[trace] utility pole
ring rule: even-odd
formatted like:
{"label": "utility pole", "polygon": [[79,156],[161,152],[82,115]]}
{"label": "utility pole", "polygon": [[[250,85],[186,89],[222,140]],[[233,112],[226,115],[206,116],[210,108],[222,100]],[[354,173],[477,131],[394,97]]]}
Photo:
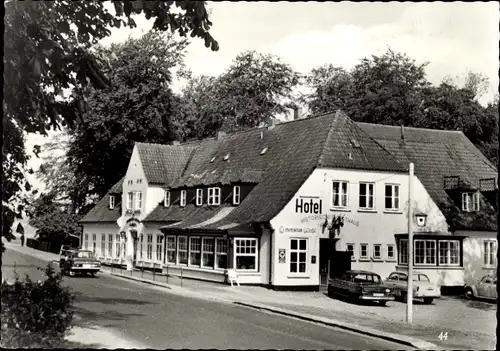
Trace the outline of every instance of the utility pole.
{"label": "utility pole", "polygon": [[412,323],[413,301],[413,235],[412,222],[413,218],[412,207],[412,187],[414,171],[414,164],[410,162],[409,166],[408,197],[408,269],[407,292],[407,314],[406,312],[407,321],[410,325]]}

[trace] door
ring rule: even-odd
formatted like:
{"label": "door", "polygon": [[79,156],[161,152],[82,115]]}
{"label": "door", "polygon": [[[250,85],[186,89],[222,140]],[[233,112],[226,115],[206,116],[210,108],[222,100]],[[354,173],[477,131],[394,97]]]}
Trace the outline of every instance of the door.
{"label": "door", "polygon": [[492,286],[492,278],[487,276],[488,277],[484,277],[479,283],[477,287],[478,295],[484,297],[488,297],[489,293],[489,287]]}
{"label": "door", "polygon": [[333,246],[332,240],[328,239],[320,239],[319,267],[319,275],[320,287],[326,287],[328,284],[328,274],[329,272],[328,265],[333,256],[334,244]]}

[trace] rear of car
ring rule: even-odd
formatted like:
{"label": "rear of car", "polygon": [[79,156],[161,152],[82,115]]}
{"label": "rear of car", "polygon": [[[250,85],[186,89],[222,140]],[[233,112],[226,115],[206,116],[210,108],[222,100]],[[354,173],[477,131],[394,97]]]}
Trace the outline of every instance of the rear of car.
{"label": "rear of car", "polygon": [[94,254],[90,251],[83,250],[79,250],[72,253],[67,260],[64,266],[64,271],[71,276],[78,274],[90,274],[94,276],[101,270],[101,265],[99,261],[95,258]]}
{"label": "rear of car", "polygon": [[354,283],[358,283],[358,288],[359,294],[358,299],[363,300],[376,301],[383,305],[385,305],[387,301],[390,301],[394,300],[394,296],[392,295],[392,291],[389,287],[382,283],[381,277],[374,273],[359,273],[354,275]]}

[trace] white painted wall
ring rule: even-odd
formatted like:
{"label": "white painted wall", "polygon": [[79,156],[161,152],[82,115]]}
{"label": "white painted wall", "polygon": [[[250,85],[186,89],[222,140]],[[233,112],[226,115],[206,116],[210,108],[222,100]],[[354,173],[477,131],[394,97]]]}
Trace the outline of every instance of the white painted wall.
{"label": "white painted wall", "polygon": [[498,243],[495,232],[488,232],[478,236],[472,235],[465,239],[463,243],[463,256],[465,272],[464,280],[466,284],[474,282],[486,275],[495,271],[496,267],[489,266],[485,265],[484,258],[484,254],[485,250],[484,245],[484,241],[492,241],[496,242],[496,247],[498,247]]}
{"label": "white painted wall", "polygon": [[164,190],[160,187],[154,187],[148,186],[144,195],[142,196],[145,196],[145,205],[143,213],[141,213],[141,219],[145,218],[159,205],[157,204],[163,203],[164,199]]}
{"label": "white painted wall", "polygon": [[[147,194],[148,185],[147,180],[144,173],[141,161],[139,155],[138,150],[136,145],[134,147],[129,164],[122,187],[123,188],[122,199],[122,216],[130,217],[130,215],[126,215],[127,205],[127,193],[132,192],[138,191],[142,192],[142,202],[141,211],[140,215],[137,215],[138,218],[144,218],[144,212],[146,208]],[[137,182],[138,178],[142,180],[142,184]],[[132,184],[129,184],[129,181],[132,181]]]}
{"label": "white painted wall", "polygon": [[[314,171],[287,205],[271,222],[276,237],[273,247],[273,285],[319,285],[319,238],[328,238],[328,231],[322,232],[322,226],[326,216],[345,215],[344,226],[341,230],[337,250],[346,250],[346,244],[354,243],[356,259],[352,263],[352,269],[366,269],[377,273],[384,277],[396,268],[396,260],[387,259],[387,245],[396,245],[394,234],[407,232],[408,175],[383,172],[374,172],[340,169],[329,169],[319,168]],[[418,228],[418,231],[440,231],[447,232],[448,227],[445,218],[428,194],[420,181],[414,176],[413,189],[413,213],[423,212],[427,214],[427,227]],[[307,270],[305,274],[295,276],[289,273],[290,251],[290,238],[308,238]],[[348,208],[343,210],[333,209],[331,204],[333,180],[348,181]],[[375,211],[359,210],[359,182],[375,182]],[[394,212],[384,211],[385,183],[400,184],[400,210]],[[301,196],[318,197],[312,201],[317,203],[321,200],[321,210],[319,214],[295,212],[296,202]],[[372,259],[359,260],[360,244],[368,244],[369,257],[373,255],[373,244],[382,244],[382,258],[379,262]],[[278,256],[279,249],[286,249],[286,263],[279,263]],[[311,255],[316,255],[316,264],[311,263]],[[290,232],[297,229],[301,232]]]}
{"label": "white painted wall", "polygon": [[[88,249],[92,251],[93,243],[93,234],[96,234],[96,255],[98,258],[116,258],[116,236],[119,232],[119,227],[114,223],[84,223],[83,227],[82,248],[85,248],[85,234],[88,234]],[[108,253],[109,234],[113,234],[112,249],[112,256],[110,257]],[[106,234],[105,241],[105,251],[103,255],[101,248],[102,238],[102,234]]]}

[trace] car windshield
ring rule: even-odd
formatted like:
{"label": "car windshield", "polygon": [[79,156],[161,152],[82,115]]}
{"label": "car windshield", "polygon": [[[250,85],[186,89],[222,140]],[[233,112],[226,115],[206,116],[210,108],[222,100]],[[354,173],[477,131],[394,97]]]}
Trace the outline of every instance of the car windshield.
{"label": "car windshield", "polygon": [[355,274],[354,277],[353,281],[359,283],[378,283],[380,282],[380,278],[379,276],[374,274],[369,274],[361,273],[359,274]]}
{"label": "car windshield", "polygon": [[414,276],[413,280],[416,281],[421,281],[430,282],[429,278],[424,274],[417,274],[419,275],[414,275]]}
{"label": "car windshield", "polygon": [[94,257],[92,252],[88,251],[80,251],[76,253],[75,256],[79,258],[92,258]]}

